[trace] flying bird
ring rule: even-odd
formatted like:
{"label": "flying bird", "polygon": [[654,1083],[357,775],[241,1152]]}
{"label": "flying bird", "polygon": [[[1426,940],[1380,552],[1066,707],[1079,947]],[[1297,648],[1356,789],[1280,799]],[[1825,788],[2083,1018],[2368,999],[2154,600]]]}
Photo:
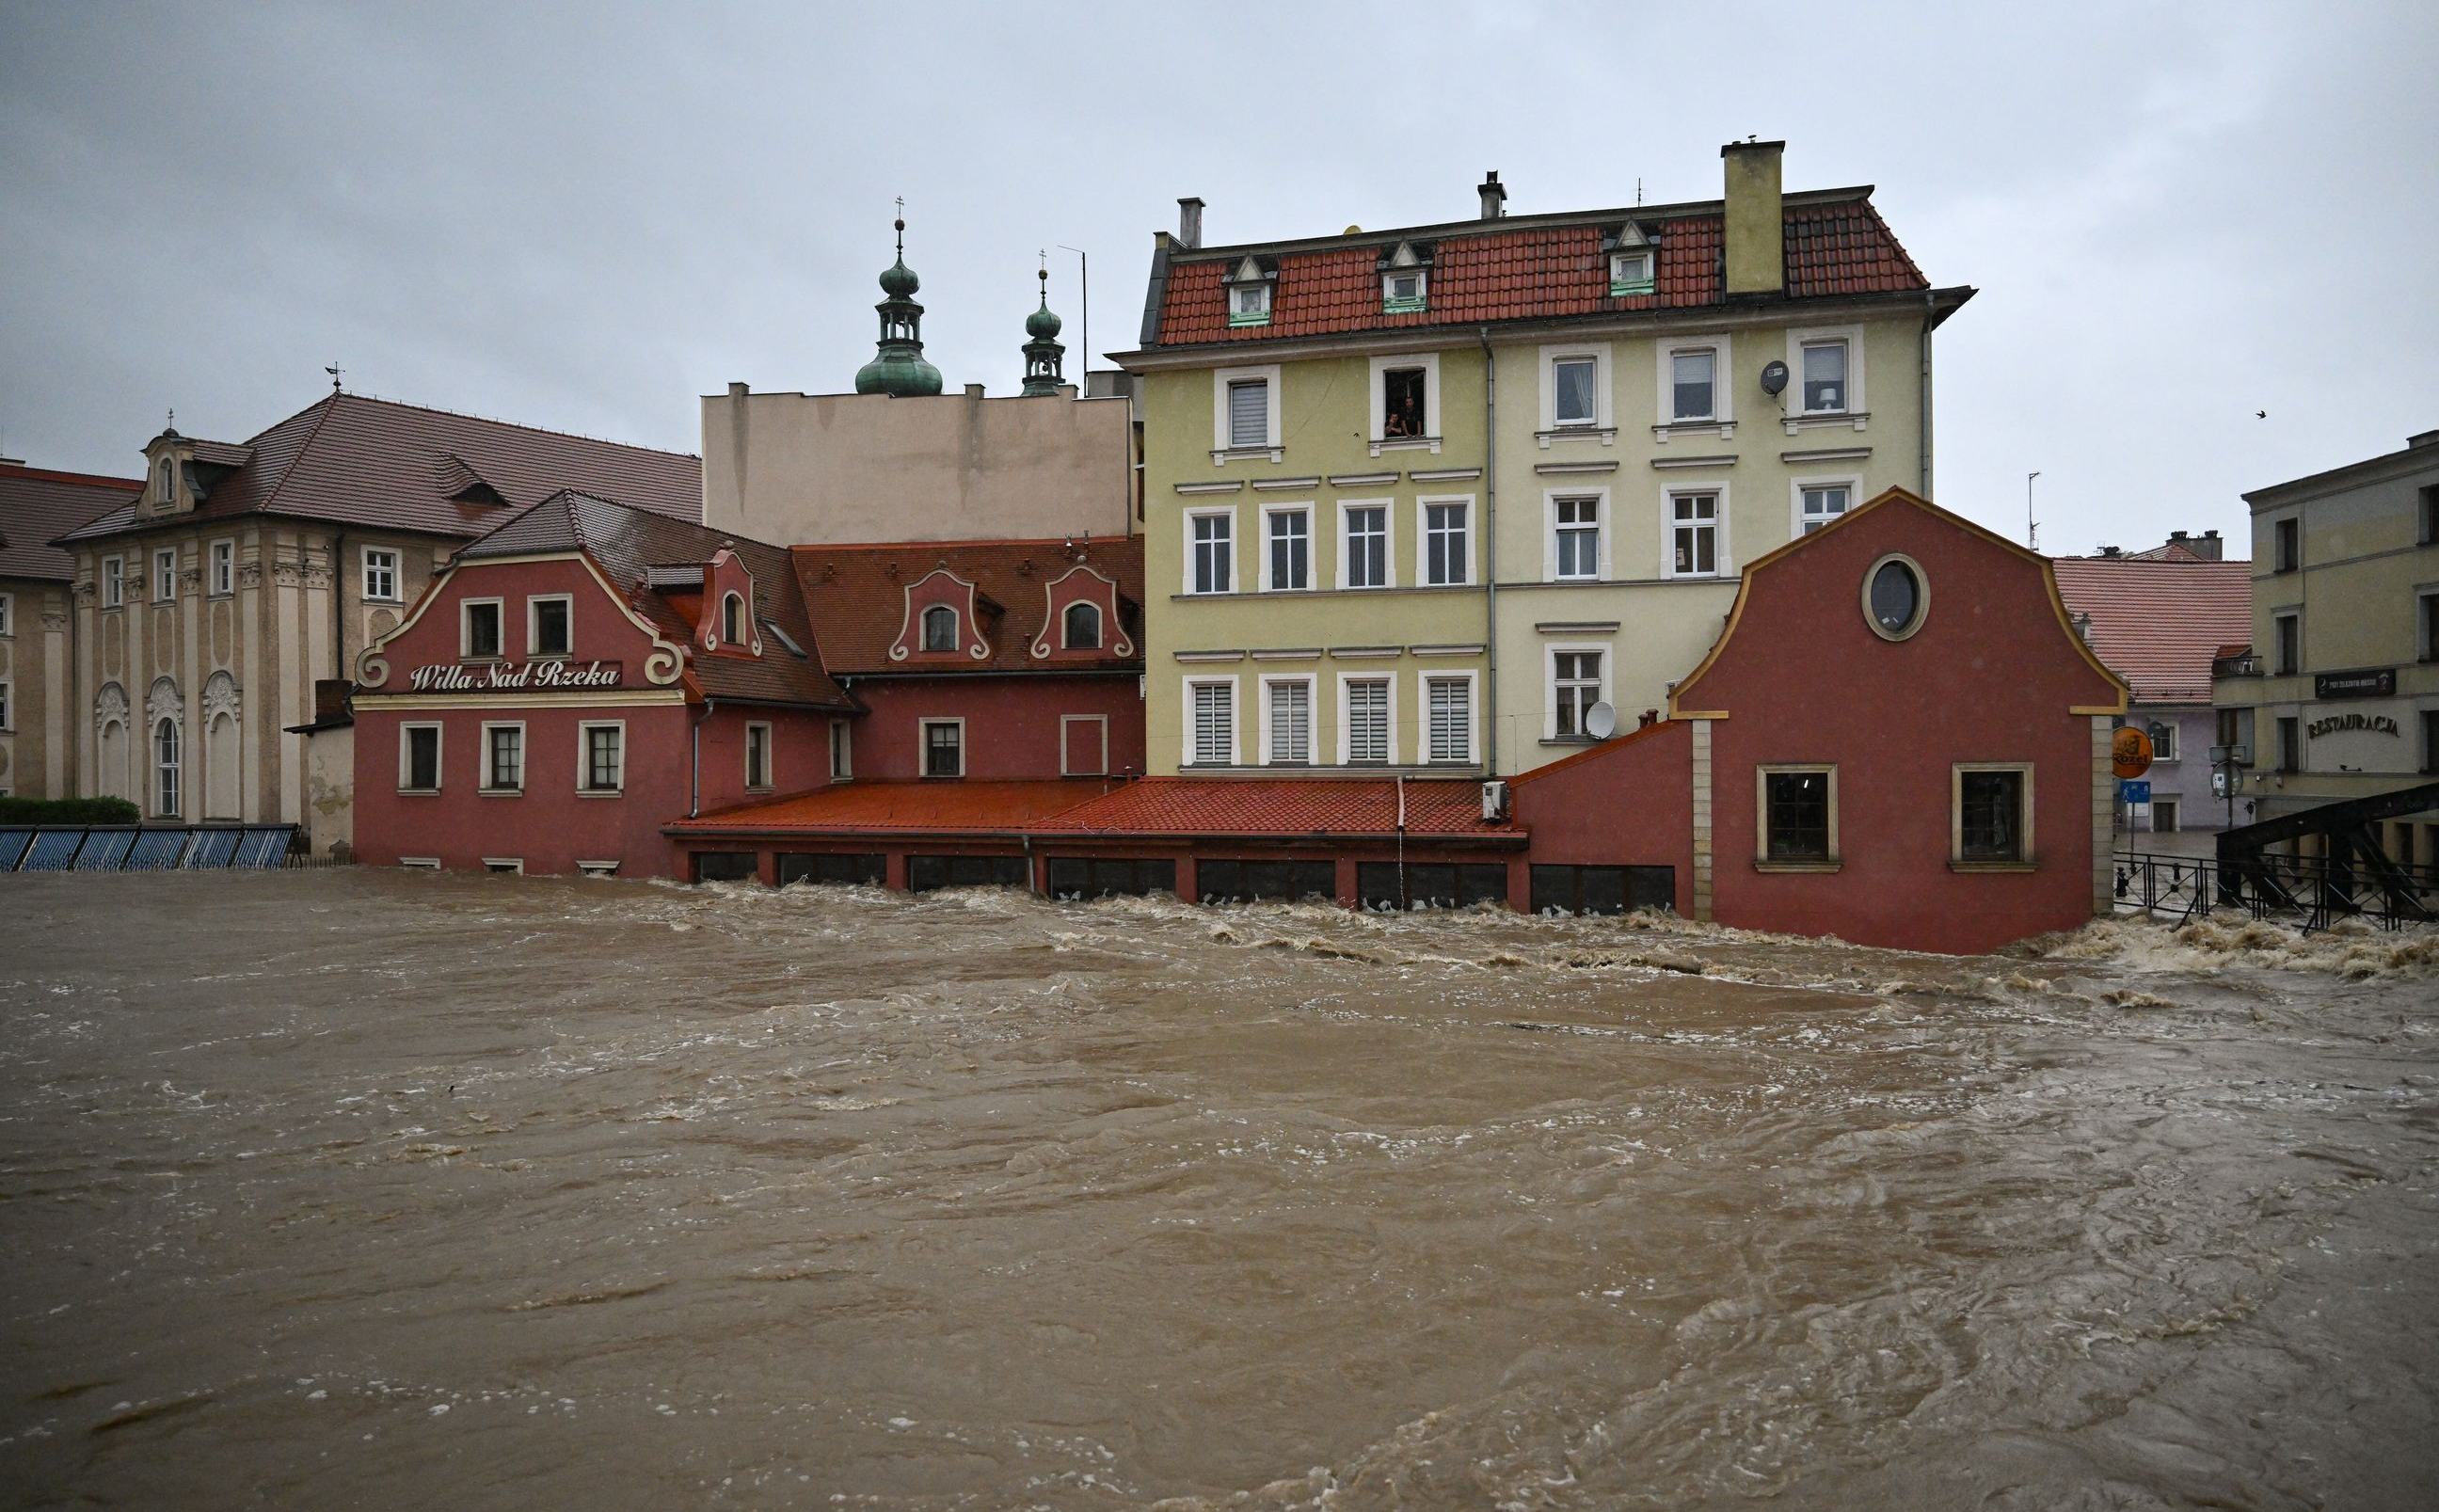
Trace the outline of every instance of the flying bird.
{"label": "flying bird", "polygon": [[2266,410],[2256,410],[2256,418],[2266,418],[2267,414]]}

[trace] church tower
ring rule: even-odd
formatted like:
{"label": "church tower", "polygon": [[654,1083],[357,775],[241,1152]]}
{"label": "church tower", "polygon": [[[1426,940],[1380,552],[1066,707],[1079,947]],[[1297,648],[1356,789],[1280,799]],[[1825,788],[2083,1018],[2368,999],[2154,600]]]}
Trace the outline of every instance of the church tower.
{"label": "church tower", "polygon": [[923,358],[919,326],[924,308],[912,297],[919,288],[919,278],[903,261],[903,217],[894,222],[897,238],[897,261],[879,277],[885,298],[875,307],[881,317],[877,357],[857,372],[855,385],[858,394],[883,393],[904,397],[939,395],[943,383],[940,372]]}
{"label": "church tower", "polygon": [[1062,384],[1063,345],[1055,339],[1063,326],[1059,317],[1046,308],[1046,266],[1037,273],[1041,285],[1040,308],[1028,316],[1025,327],[1029,339],[1022,348],[1025,361],[1023,396],[1055,396]]}

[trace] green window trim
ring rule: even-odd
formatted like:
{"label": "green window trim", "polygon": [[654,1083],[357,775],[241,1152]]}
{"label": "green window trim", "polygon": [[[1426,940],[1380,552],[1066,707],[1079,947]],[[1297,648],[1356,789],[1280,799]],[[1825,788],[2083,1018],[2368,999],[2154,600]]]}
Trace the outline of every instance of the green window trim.
{"label": "green window trim", "polygon": [[1383,298],[1383,313],[1390,314],[1426,311],[1428,296],[1418,295],[1408,299]]}
{"label": "green window trim", "polygon": [[1228,324],[1231,328],[1266,326],[1272,322],[1272,313],[1266,310],[1261,311],[1249,313],[1232,311],[1228,318]]}

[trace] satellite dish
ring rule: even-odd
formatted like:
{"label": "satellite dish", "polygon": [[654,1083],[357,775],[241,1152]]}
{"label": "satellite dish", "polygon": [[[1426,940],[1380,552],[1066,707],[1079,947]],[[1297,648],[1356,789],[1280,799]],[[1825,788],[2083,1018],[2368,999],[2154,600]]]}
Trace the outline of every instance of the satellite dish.
{"label": "satellite dish", "polygon": [[1613,706],[1605,701],[1593,704],[1585,716],[1585,727],[1588,734],[1596,740],[1606,740],[1615,733],[1617,725],[1616,714]]}
{"label": "satellite dish", "polygon": [[1772,360],[1762,369],[1760,381],[1763,389],[1768,395],[1775,396],[1781,393],[1787,385],[1790,372],[1783,361]]}

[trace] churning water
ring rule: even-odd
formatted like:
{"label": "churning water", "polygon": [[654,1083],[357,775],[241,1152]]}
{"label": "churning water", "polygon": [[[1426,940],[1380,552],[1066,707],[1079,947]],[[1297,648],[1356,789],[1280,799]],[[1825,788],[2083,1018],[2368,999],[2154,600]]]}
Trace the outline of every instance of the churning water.
{"label": "churning water", "polygon": [[2102,924],[2035,955],[1950,961],[1678,925],[1116,902],[1063,908],[1007,894],[895,895],[349,873],[27,877],[0,885],[0,1502],[28,1507],[1188,1508],[2410,1508],[2434,1501],[2439,967],[2427,938]]}

